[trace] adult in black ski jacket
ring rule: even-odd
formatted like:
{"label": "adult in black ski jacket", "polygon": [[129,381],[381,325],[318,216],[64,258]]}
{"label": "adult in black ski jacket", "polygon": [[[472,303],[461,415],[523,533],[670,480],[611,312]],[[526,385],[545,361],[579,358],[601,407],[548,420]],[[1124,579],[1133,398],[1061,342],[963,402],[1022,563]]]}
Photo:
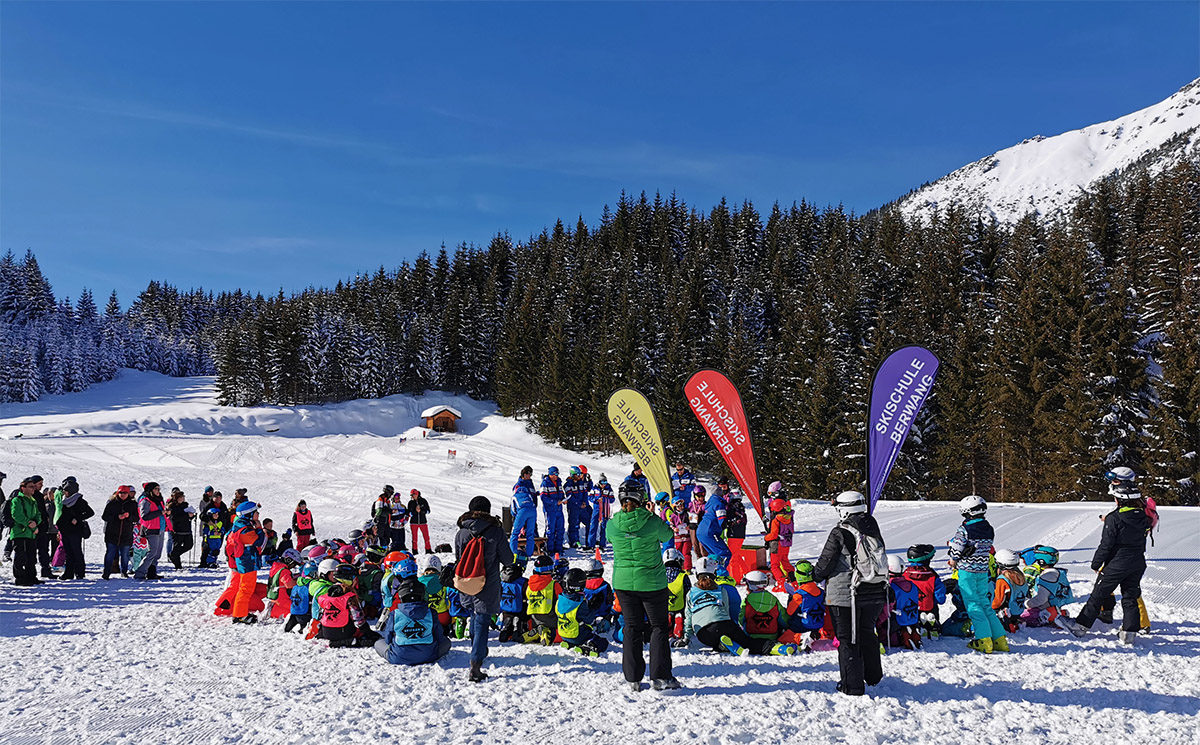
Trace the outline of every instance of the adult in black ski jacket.
{"label": "adult in black ski jacket", "polygon": [[484,542],[483,560],[486,580],[483,589],[476,595],[460,595],[463,607],[472,611],[471,624],[472,644],[470,682],[480,682],[488,678],[482,671],[482,664],[487,655],[487,636],[492,616],[500,613],[500,565],[512,565],[514,557],[499,520],[491,514],[490,500],[482,496],[476,496],[469,502],[469,510],[458,519],[459,530],[455,538],[455,555],[460,558],[468,543],[475,537],[481,537]]}
{"label": "adult in black ski jacket", "polygon": [[191,523],[196,511],[187,503],[185,495],[181,492],[173,494],[167,510],[172,534],[172,549],[167,556],[176,569],[182,569],[181,556],[191,550],[193,544]]}
{"label": "adult in black ski jacket", "polygon": [[[1145,552],[1146,538],[1151,526],[1139,493],[1131,491],[1127,493],[1115,493],[1117,508],[1105,516],[1100,543],[1095,552],[1091,564],[1093,570],[1099,572],[1099,576],[1087,603],[1075,619],[1075,624],[1083,630],[1090,629],[1097,618],[1104,603],[1120,587],[1123,614],[1122,632],[1129,635],[1136,634],[1140,626],[1138,599],[1141,595],[1140,582],[1146,568]],[[1079,636],[1083,634],[1066,622],[1067,627]],[[1126,642],[1132,642],[1132,635],[1127,638]]]}
{"label": "adult in black ski jacket", "polygon": [[106,551],[102,573],[103,579],[107,579],[115,571],[119,571],[122,576],[128,576],[130,556],[134,535],[134,528],[137,522],[137,505],[133,498],[134,492],[132,486],[122,485],[108,501],[102,514],[102,519],[105,523],[104,537],[106,545]]}
{"label": "adult in black ski jacket", "polygon": [[887,581],[861,584],[852,590],[852,571],[857,542],[851,528],[863,535],[882,539],[878,522],[867,512],[867,500],[860,492],[843,492],[834,500],[841,520],[831,531],[813,572],[814,581],[826,580],[826,602],[832,617],[835,635],[838,641],[840,680],[836,690],[848,695],[864,695],[866,685],[875,685],[883,678],[879,643],[874,627],[887,600]]}
{"label": "adult in black ski jacket", "polygon": [[83,550],[83,540],[92,535],[87,520],[96,514],[84,498],[74,477],[68,477],[63,483],[60,515],[56,524],[60,534],[60,539],[63,543],[65,558],[65,569],[61,579],[65,580],[76,579],[83,579],[85,575],[85,562]]}

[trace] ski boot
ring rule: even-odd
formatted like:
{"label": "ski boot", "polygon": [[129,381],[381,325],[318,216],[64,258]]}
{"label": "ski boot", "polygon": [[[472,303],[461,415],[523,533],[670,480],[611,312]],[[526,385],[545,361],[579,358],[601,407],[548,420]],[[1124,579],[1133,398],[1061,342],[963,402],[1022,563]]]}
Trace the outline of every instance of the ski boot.
{"label": "ski boot", "polygon": [[771,654],[777,656],[791,656],[796,654],[798,650],[797,646],[794,644],[790,644],[778,643],[773,646],[771,650]]}
{"label": "ski boot", "polygon": [[1010,651],[1007,639],[1004,635],[1000,637],[995,637],[991,639],[993,652],[997,652],[1006,653]]}
{"label": "ski boot", "polygon": [[719,641],[724,648],[730,653],[736,656],[746,656],[749,654],[749,650],[736,643],[728,636],[722,636]]}
{"label": "ski boot", "polygon": [[1071,633],[1078,638],[1084,637],[1089,630],[1064,614],[1060,614],[1054,620],[1055,625]]}
{"label": "ski boot", "polygon": [[1121,642],[1127,645],[1133,645],[1136,640],[1138,632],[1122,630],[1118,632],[1118,636]]}
{"label": "ski boot", "polygon": [[991,638],[983,638],[981,639],[974,639],[968,642],[967,646],[972,650],[981,652],[985,654],[993,654],[993,643]]}

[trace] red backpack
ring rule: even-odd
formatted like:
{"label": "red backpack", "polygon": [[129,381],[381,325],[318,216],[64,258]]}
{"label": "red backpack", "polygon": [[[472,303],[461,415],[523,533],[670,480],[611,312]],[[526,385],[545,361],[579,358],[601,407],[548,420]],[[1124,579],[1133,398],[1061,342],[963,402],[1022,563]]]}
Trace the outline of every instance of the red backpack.
{"label": "red backpack", "polygon": [[464,595],[477,595],[483,590],[486,584],[486,571],[484,559],[486,544],[482,536],[473,536],[464,547],[455,566],[454,588]]}
{"label": "red backpack", "polygon": [[245,553],[245,544],[241,539],[242,533],[244,529],[238,529],[230,532],[226,538],[225,545],[225,551],[227,558],[232,559],[240,558]]}

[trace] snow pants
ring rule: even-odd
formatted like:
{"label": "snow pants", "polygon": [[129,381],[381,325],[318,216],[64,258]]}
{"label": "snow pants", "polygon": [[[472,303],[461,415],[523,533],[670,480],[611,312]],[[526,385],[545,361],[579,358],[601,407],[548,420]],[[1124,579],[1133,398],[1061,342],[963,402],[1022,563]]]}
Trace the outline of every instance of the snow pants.
{"label": "snow pants", "polygon": [[12,539],[14,550],[13,574],[15,582],[20,585],[32,585],[36,579],[36,538],[15,538]]}
{"label": "snow pants", "polygon": [[623,640],[623,673],[627,682],[640,682],[646,675],[646,661],[643,655],[643,645],[646,637],[645,626],[649,621],[649,672],[652,680],[660,680],[672,677],[672,672],[668,613],[669,591],[665,589],[657,591],[634,591],[616,590],[615,594],[620,604],[624,629]]}
{"label": "snow pants", "polygon": [[883,609],[883,603],[858,603],[857,608],[857,643],[852,643],[854,609],[848,606],[829,606],[838,645],[840,678],[838,690],[849,695],[861,695],[865,693],[865,685],[876,685],[882,678],[880,643],[876,633],[876,623]]}
{"label": "snow pants", "polygon": [[536,510],[529,508],[518,511],[514,517],[510,538],[510,548],[514,555],[518,555],[518,540],[523,530],[525,537],[525,556],[532,555],[534,547],[534,540],[537,534],[536,529]]}
{"label": "snow pants", "polygon": [[1006,635],[1006,631],[992,608],[993,587],[988,572],[960,571],[958,582],[968,614],[971,619],[973,632],[976,639],[1002,637]]}
{"label": "snow pants", "polygon": [[598,546],[603,549],[607,547],[607,543],[605,531],[607,522],[607,519],[600,519],[598,510],[595,510],[590,521],[588,539],[588,547],[591,548]]}
{"label": "snow pants", "polygon": [[584,518],[584,513],[586,505],[573,504],[569,501],[567,505],[566,538],[568,546],[575,547],[579,542],[579,527],[582,522],[585,532],[585,543],[586,541],[586,531],[588,527],[587,522]]}
{"label": "snow pants", "polygon": [[146,535],[148,547],[147,551],[135,569],[135,578],[139,580],[144,580],[150,573],[157,574],[157,561],[160,557],[162,552],[164,538],[162,534]]}
{"label": "snow pants", "polygon": [[728,537],[726,540],[731,552],[731,557],[729,567],[730,574],[736,583],[740,583],[745,574],[749,571],[752,571],[758,567],[747,567],[745,558],[742,551],[744,536],[742,537]]}
{"label": "snow pants", "polygon": [[562,506],[543,511],[546,521],[546,551],[550,554],[561,553],[564,549],[564,520]]}
{"label": "snow pants", "polygon": [[237,588],[233,603],[232,614],[234,618],[241,618],[249,615],[249,606],[254,593],[257,580],[257,571],[241,573],[235,571],[232,578],[231,585]]}
{"label": "snow pants", "polygon": [[412,545],[414,555],[417,551],[418,547],[418,535],[423,536],[426,553],[428,554],[433,553],[429,536],[428,523],[416,524],[409,523],[412,534]]}
{"label": "snow pants", "polygon": [[690,536],[686,536],[676,535],[673,541],[673,547],[683,555],[684,559],[683,568],[685,572],[690,572],[692,568],[692,559],[691,555],[692,549]]}
{"label": "snow pants", "polygon": [[405,542],[405,530],[404,526],[397,527],[393,526],[390,531],[390,538],[389,551],[408,551]]}
{"label": "snow pants", "polygon": [[1076,618],[1077,622],[1087,628],[1091,628],[1100,612],[1102,606],[1106,600],[1112,598],[1114,592],[1119,586],[1121,594],[1121,603],[1123,614],[1122,629],[1126,631],[1138,631],[1141,627],[1141,613],[1138,602],[1141,595],[1140,583],[1146,567],[1142,566],[1122,571],[1110,571],[1108,567],[1102,569],[1087,602]]}
{"label": "snow pants", "polygon": [[47,529],[39,527],[39,531],[34,539],[36,543],[38,558],[43,576],[51,575],[51,559],[52,555],[57,549],[59,545],[59,536],[57,531],[51,533]]}
{"label": "snow pants", "polygon": [[782,584],[790,579],[794,569],[793,565],[790,563],[788,555],[790,551],[790,547],[779,546],[777,550],[771,553],[770,558],[770,562],[772,575],[778,584]]}
{"label": "snow pants", "polygon": [[85,563],[83,547],[83,536],[77,533],[68,535],[62,533],[60,546],[64,549],[64,562],[65,570],[63,575],[64,579],[76,578],[81,579],[85,576]]}
{"label": "snow pants", "polygon": [[728,567],[732,554],[728,545],[719,537],[699,530],[697,534],[700,543],[705,550],[705,555],[713,558],[719,562],[723,567]]}

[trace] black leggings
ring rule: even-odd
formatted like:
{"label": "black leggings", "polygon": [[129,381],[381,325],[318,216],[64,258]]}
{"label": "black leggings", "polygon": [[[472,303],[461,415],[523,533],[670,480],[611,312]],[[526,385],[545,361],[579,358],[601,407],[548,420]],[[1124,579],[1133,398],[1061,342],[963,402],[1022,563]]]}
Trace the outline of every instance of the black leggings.
{"label": "black leggings", "polygon": [[731,620],[725,620],[713,623],[696,630],[696,637],[701,643],[718,651],[725,651],[725,647],[720,640],[722,636],[726,636],[736,644],[749,650],[751,654],[760,655],[767,655],[777,642],[769,639],[758,639],[751,637],[736,623]]}
{"label": "black leggings", "polygon": [[643,630],[648,619],[650,629],[649,638],[650,676],[652,680],[664,680],[672,677],[671,655],[669,641],[668,606],[669,592],[665,589],[651,592],[616,590],[616,594],[621,606],[624,625],[623,658],[623,672],[627,682],[640,682],[646,675],[646,661],[643,655],[643,645],[646,635]]}

